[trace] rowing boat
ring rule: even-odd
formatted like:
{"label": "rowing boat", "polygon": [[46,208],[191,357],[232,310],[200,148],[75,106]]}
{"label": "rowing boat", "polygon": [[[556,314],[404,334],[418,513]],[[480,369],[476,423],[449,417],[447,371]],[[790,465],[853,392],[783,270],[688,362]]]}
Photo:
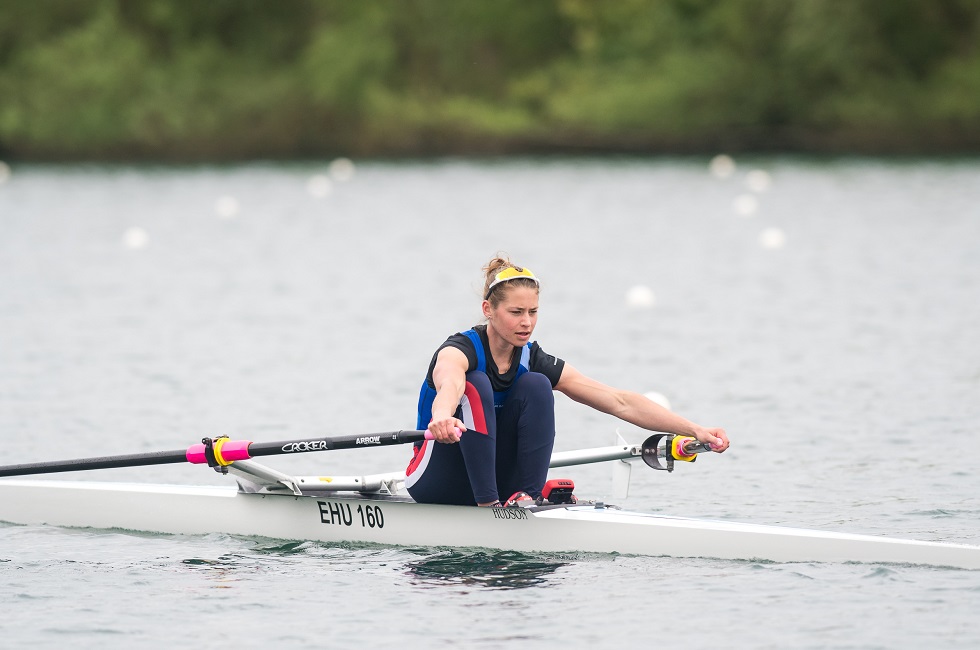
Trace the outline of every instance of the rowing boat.
{"label": "rowing boat", "polygon": [[[483,547],[526,552],[587,552],[788,562],[853,562],[913,564],[980,569],[980,546],[922,541],[775,526],[689,518],[631,511],[597,501],[496,508],[419,504],[401,494],[403,475],[396,473],[349,477],[291,476],[245,457],[224,464],[208,462],[237,480],[234,486],[186,486],[133,483],[0,478],[0,520],[17,524],[132,530],[176,534],[223,533],[331,543],[370,543],[405,546],[442,547]],[[672,436],[653,436],[641,445],[626,444],[554,454],[552,468],[594,462],[615,462],[628,473],[629,461],[641,458],[656,469],[673,469],[673,460],[691,460],[695,456]]]}

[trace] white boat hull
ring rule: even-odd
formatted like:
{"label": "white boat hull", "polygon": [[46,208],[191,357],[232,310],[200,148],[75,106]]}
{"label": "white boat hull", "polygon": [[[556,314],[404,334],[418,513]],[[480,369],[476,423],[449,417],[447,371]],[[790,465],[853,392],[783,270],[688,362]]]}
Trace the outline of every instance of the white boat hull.
{"label": "white boat hull", "polygon": [[0,520],[16,524],[119,529],[178,534],[222,533],[327,542],[363,542],[394,545],[437,547],[486,547],[528,552],[590,552],[788,562],[853,562],[918,564],[980,569],[980,547],[718,521],[708,521],[641,513],[590,505],[529,509],[497,509],[416,504],[404,498],[336,493],[326,496],[244,493],[233,487],[190,487],[162,485],[13,479],[0,481]]}

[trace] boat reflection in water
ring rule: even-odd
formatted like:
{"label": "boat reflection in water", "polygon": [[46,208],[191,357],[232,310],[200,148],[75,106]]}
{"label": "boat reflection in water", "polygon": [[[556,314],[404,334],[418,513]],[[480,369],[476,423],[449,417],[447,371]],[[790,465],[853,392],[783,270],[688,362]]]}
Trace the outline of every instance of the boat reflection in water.
{"label": "boat reflection in water", "polygon": [[429,583],[434,586],[447,584],[495,589],[518,589],[545,585],[558,569],[571,563],[558,556],[552,557],[509,551],[470,550],[450,550],[409,563],[407,573],[419,583]]}

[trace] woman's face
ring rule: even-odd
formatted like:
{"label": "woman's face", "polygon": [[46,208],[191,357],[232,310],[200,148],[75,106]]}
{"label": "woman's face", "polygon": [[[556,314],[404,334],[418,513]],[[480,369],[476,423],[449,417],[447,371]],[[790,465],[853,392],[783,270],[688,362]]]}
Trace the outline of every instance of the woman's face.
{"label": "woman's face", "polygon": [[499,337],[515,347],[525,346],[530,340],[537,322],[538,310],[538,290],[521,286],[515,286],[508,289],[495,309],[487,299],[483,303],[483,312],[488,322],[488,326],[492,328]]}

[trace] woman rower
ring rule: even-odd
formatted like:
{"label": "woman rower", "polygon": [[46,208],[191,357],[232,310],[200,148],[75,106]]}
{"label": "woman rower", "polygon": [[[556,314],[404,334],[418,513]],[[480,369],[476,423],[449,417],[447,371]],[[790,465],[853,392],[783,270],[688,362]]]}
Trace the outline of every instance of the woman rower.
{"label": "woman rower", "polygon": [[425,503],[495,506],[540,500],[547,477],[556,432],[553,389],[576,401],[648,430],[691,436],[720,453],[730,446],[724,429],[702,427],[662,407],[638,393],[613,388],[589,378],[558,357],[545,353],[531,337],[537,321],[540,282],[529,269],[512,264],[506,257],[495,257],[486,265],[482,309],[486,323],[449,337],[434,354],[419,397],[417,429],[427,428],[435,440],[416,444],[406,475],[406,488],[415,501]]}

